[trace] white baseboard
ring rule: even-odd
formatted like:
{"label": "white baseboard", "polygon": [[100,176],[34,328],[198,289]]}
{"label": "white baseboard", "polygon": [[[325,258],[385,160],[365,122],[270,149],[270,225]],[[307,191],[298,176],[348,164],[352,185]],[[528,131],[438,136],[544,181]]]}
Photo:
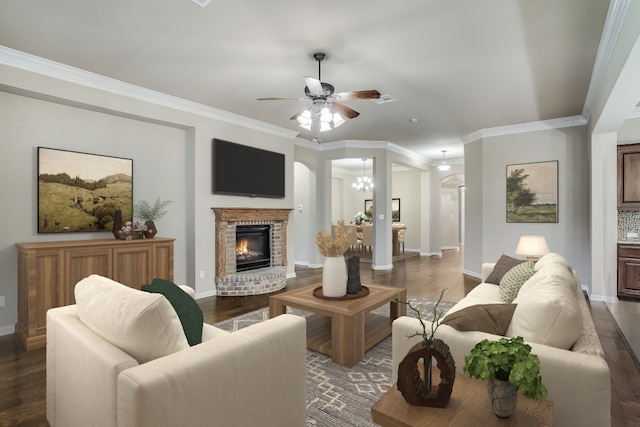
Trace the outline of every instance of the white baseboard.
{"label": "white baseboard", "polygon": [[373,263],[371,268],[374,270],[389,270],[393,269],[393,264],[387,265],[375,265]]}
{"label": "white baseboard", "polygon": [[620,300],[616,297],[601,295],[591,294],[589,298],[593,301],[599,301],[609,303],[618,303],[619,301]]}
{"label": "white baseboard", "polygon": [[439,252],[420,252],[420,256],[435,256],[442,257],[442,252],[438,251]]}
{"label": "white baseboard", "polygon": [[208,291],[197,293],[196,294],[196,300],[210,297],[218,295],[217,294],[216,289]]}
{"label": "white baseboard", "polygon": [[463,272],[464,274],[475,278],[480,279],[482,278],[481,273],[479,273],[464,269]]}
{"label": "white baseboard", "polygon": [[291,273],[288,273],[286,277],[288,278],[286,279],[295,278],[297,277],[295,272]]}

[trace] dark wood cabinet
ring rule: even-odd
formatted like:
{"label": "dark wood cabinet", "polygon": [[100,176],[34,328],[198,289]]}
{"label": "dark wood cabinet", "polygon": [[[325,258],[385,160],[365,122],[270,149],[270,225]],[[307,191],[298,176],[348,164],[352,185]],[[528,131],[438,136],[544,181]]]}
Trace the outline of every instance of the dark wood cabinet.
{"label": "dark wood cabinet", "polygon": [[77,241],[27,243],[17,243],[18,253],[18,321],[16,325],[16,336],[21,345],[28,350],[44,346],[46,341],[46,311],[50,308],[75,304],[74,287],[77,282],[92,274],[98,274],[112,279],[128,286],[139,289],[142,284],[149,283],[155,278],[173,280],[173,247],[175,239],[157,237],[152,239],[143,239],[130,241],[113,239]]}
{"label": "dark wood cabinet", "polygon": [[626,299],[640,299],[640,245],[632,245],[618,244],[618,297]]}
{"label": "dark wood cabinet", "polygon": [[628,145],[619,145],[617,151],[617,162],[618,186],[617,190],[618,196],[618,209],[623,210],[640,210],[640,144],[630,144]]}

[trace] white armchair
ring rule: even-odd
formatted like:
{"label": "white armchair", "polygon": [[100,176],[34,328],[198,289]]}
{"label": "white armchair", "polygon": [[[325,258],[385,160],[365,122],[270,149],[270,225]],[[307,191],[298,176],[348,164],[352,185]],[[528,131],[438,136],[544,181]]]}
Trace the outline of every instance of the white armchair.
{"label": "white armchair", "polygon": [[[125,351],[96,332],[83,321],[83,309],[79,304],[51,309],[47,313],[47,419],[52,427],[95,426],[142,427],[149,426],[229,426],[234,425],[289,426],[305,426],[306,324],[303,318],[291,315],[283,315],[232,333],[226,332],[207,324],[203,325],[203,343],[189,347],[184,337],[175,338],[173,329],[182,327],[176,313],[164,296],[131,289],[105,278],[95,275],[78,282],[96,291],[111,312],[103,325],[111,323],[119,331],[114,340],[136,350]],[[137,360],[158,351],[168,353],[145,362]],[[104,293],[105,289],[121,296],[120,300]],[[131,332],[132,340],[127,341],[127,331],[137,327],[138,331]],[[162,335],[160,351],[154,338]]]}

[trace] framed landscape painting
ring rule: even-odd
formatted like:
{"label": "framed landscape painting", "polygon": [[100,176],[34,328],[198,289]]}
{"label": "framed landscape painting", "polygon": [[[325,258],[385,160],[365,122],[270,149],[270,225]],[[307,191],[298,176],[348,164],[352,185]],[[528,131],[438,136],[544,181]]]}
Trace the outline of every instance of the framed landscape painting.
{"label": "framed landscape painting", "polygon": [[38,147],[38,227],[38,233],[63,233],[101,231],[112,231],[115,210],[121,210],[124,222],[132,219],[133,204],[132,180],[133,170],[133,161],[129,159],[62,150],[42,147]]}
{"label": "framed landscape painting", "polygon": [[558,161],[507,165],[506,172],[506,214],[508,223],[558,223]]}
{"label": "framed landscape painting", "polygon": [[[392,222],[400,222],[400,198],[392,198]],[[365,199],[364,212],[368,217],[370,221],[373,221],[374,212],[373,205],[373,199]]]}

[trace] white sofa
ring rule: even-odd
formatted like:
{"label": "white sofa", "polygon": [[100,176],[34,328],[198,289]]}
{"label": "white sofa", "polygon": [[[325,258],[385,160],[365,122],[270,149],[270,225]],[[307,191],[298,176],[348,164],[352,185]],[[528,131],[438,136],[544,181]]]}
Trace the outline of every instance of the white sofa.
{"label": "white sofa", "polygon": [[[564,258],[557,254],[551,253],[541,258],[535,265],[536,273],[522,285],[513,303],[517,305],[504,336],[523,336],[540,360],[542,380],[548,391],[548,399],[553,402],[553,425],[565,427],[610,427],[611,386],[609,369],[585,298],[575,272]],[[499,340],[501,335],[473,330],[459,330],[447,325],[441,325],[435,336],[448,344],[456,364],[456,371],[462,375],[465,358],[476,344],[484,339]],[[405,316],[395,320],[393,324],[393,384],[397,381],[398,366],[408,351],[421,337],[406,338],[421,329],[417,319]],[[484,304],[505,304],[500,296],[499,285],[484,282],[494,268],[495,263],[484,263],[481,283],[451,309],[447,314],[459,312],[457,316],[463,320],[460,310],[473,305]]]}
{"label": "white sofa", "polygon": [[163,295],[135,290],[100,276],[93,275],[76,284],[76,304],[52,309],[47,312],[47,419],[52,427],[95,426],[141,427],[148,426],[304,426],[306,407],[305,386],[306,364],[306,322],[302,317],[286,314],[231,333],[203,324],[202,343],[189,347],[176,311]]}

